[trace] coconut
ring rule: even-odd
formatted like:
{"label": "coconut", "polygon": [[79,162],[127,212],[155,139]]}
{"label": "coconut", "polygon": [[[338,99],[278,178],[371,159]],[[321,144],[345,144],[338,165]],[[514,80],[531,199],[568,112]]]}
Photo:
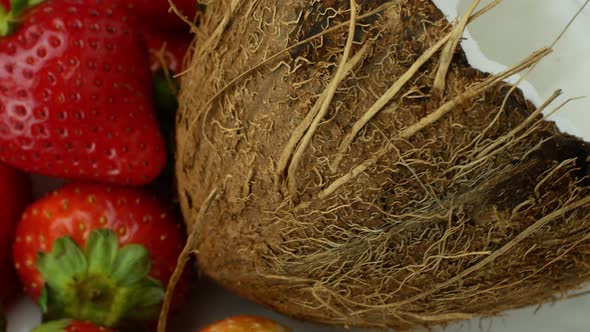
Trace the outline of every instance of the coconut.
{"label": "coconut", "polygon": [[450,24],[430,0],[218,0],[209,2],[199,24],[191,66],[183,76],[177,124],[177,175],[181,205],[191,237],[180,261],[180,271],[190,254],[196,253],[199,271],[235,293],[293,317],[335,325],[408,329],[497,314],[505,310],[543,303],[567,295],[588,281],[590,273],[590,199],[587,181],[589,144],[561,132],[543,115],[560,108],[553,103],[559,90],[538,108],[526,100],[520,91],[503,80],[533,66],[552,50],[543,48],[507,71],[492,76],[472,68],[458,45],[465,26],[498,3],[476,11],[477,0],[461,20]]}

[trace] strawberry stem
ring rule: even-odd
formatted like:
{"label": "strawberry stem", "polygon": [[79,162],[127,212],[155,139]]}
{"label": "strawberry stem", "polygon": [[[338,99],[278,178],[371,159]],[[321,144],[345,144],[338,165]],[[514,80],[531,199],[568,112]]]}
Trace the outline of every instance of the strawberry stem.
{"label": "strawberry stem", "polygon": [[10,8],[5,8],[0,4],[0,37],[4,37],[10,35],[16,30],[18,26],[21,21],[20,17],[27,9],[37,5],[45,1],[46,0],[10,0]]}
{"label": "strawberry stem", "polygon": [[13,22],[12,13],[5,8],[1,5],[0,6],[0,37],[3,37],[8,35],[12,32],[13,28]]}
{"label": "strawberry stem", "polygon": [[156,280],[148,276],[151,264],[148,251],[142,245],[132,244],[119,248],[117,235],[112,230],[96,230],[91,233],[83,250],[69,237],[65,236],[56,240],[50,253],[38,253],[37,266],[45,281],[45,286],[39,302],[46,317],[52,319],[69,318],[88,321],[108,327],[120,326],[130,322],[150,320],[156,317],[164,292],[162,285]]}
{"label": "strawberry stem", "polygon": [[11,7],[11,12],[13,16],[13,17],[17,17],[21,15],[25,9],[29,6],[29,1],[27,0],[12,0],[10,1]]}

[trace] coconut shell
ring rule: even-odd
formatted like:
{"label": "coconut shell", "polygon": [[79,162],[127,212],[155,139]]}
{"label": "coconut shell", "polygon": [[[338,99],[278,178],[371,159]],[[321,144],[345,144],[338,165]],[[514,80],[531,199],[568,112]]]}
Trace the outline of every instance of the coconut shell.
{"label": "coconut shell", "polygon": [[544,48],[505,75],[492,76],[470,67],[458,43],[465,20],[451,25],[429,0],[327,0],[321,1],[211,0],[198,30],[191,66],[183,78],[177,129],[177,174],[181,206],[191,235],[187,252],[197,253],[199,271],[236,293],[290,316],[328,324],[406,329],[494,315],[506,310],[552,301],[582,286],[590,278],[590,201],[587,178],[589,145],[576,138],[560,133],[554,124],[543,119],[540,111],[558,108],[551,102],[558,93],[537,109],[519,91],[501,80],[532,65],[550,51]]}

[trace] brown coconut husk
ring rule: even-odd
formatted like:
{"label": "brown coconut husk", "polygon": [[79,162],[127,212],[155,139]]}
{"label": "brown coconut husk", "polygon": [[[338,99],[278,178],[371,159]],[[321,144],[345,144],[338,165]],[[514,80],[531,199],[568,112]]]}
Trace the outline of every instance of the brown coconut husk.
{"label": "brown coconut husk", "polygon": [[589,145],[560,131],[540,113],[560,107],[553,103],[558,91],[537,109],[519,91],[502,80],[539,62],[551,49],[542,49],[504,73],[492,76],[471,68],[458,45],[464,26],[492,7],[476,13],[473,6],[463,19],[451,25],[429,0],[326,0],[322,1],[210,0],[198,31],[192,66],[182,78],[178,124],[177,176],[182,209],[191,235],[178,271],[192,252],[197,254],[200,271],[234,292],[290,316],[329,324],[407,329],[496,314],[510,309],[548,302],[585,284],[590,276],[590,200],[587,177]]}

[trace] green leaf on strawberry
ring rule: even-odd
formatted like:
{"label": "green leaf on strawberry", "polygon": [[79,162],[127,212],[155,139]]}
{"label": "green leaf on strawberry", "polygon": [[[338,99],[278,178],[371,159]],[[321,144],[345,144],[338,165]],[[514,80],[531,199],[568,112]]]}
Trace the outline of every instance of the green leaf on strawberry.
{"label": "green leaf on strawberry", "polygon": [[14,15],[11,11],[2,4],[0,2],[0,37],[3,37],[9,35],[14,29],[15,22]]}
{"label": "green leaf on strawberry", "polygon": [[65,236],[56,240],[50,253],[38,253],[37,266],[45,281],[44,296],[41,297],[41,306],[46,309],[46,317],[69,317],[99,323],[106,326],[113,326],[127,320],[149,320],[159,310],[159,306],[164,294],[164,289],[160,282],[148,276],[150,269],[150,258],[147,249],[141,245],[131,244],[119,248],[117,236],[112,230],[100,229],[91,232],[84,250],[77,245],[70,237]]}
{"label": "green leaf on strawberry", "polygon": [[58,320],[49,322],[42,325],[34,329],[33,332],[52,332],[65,331],[68,326],[70,325],[71,321],[68,319],[64,319],[62,320]]}
{"label": "green leaf on strawberry", "polygon": [[28,6],[29,8],[29,1],[27,0],[11,0],[11,11],[15,17],[18,17]]}
{"label": "green leaf on strawberry", "polygon": [[20,17],[25,10],[29,8],[38,4],[45,0],[15,0],[5,1],[8,3],[3,3],[4,1],[0,1],[0,37],[9,35],[14,32],[14,31],[20,22]]}
{"label": "green leaf on strawberry", "polygon": [[175,119],[178,107],[178,102],[177,95],[180,88],[180,84],[174,76],[174,72],[167,73],[161,69],[154,73],[153,82],[154,96],[157,116],[158,115],[159,122],[164,121],[164,125],[163,130],[174,130],[174,124],[169,121]]}

